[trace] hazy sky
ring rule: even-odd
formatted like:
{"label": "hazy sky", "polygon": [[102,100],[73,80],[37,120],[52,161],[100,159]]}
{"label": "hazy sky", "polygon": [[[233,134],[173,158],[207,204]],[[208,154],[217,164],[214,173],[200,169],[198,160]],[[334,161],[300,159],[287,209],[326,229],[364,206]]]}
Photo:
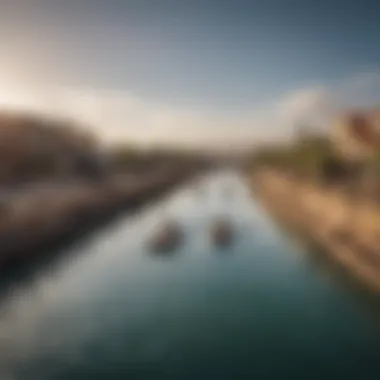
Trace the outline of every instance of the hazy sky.
{"label": "hazy sky", "polygon": [[107,138],[132,138],[140,141],[163,140],[195,142],[216,139],[222,144],[286,135],[294,121],[312,113],[320,114],[343,104],[375,102],[379,100],[380,28],[380,4],[376,1],[317,0],[51,0],[0,0],[0,103],[43,107],[73,114],[91,123]]}

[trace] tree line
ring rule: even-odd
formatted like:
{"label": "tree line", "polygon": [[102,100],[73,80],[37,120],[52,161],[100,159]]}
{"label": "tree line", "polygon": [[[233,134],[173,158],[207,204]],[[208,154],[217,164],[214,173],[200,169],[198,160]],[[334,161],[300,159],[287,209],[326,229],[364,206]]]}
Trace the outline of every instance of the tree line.
{"label": "tree line", "polygon": [[127,142],[120,143],[107,146],[92,133],[90,128],[70,120],[23,112],[11,112],[1,111],[0,116],[0,184],[13,184],[46,179],[64,179],[71,178],[102,179],[107,176],[125,171],[144,172],[155,170],[160,167],[170,167],[202,165],[206,161],[200,155],[175,149],[140,149],[136,146]]}
{"label": "tree line", "polygon": [[377,165],[380,161],[380,154],[377,154],[370,158],[364,163],[349,162],[342,158],[336,151],[334,145],[327,136],[320,134],[302,136],[292,142],[279,144],[262,146],[254,151],[249,160],[251,168],[255,170],[265,168],[279,169],[290,173],[294,175],[326,183],[343,183],[352,180],[357,180],[365,169],[366,164]]}

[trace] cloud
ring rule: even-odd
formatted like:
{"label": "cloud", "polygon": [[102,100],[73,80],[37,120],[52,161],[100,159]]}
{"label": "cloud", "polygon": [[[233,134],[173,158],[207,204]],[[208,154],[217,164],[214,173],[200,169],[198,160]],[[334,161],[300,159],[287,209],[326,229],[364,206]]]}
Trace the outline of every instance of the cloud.
{"label": "cloud", "polygon": [[0,79],[0,105],[12,108],[25,108],[56,115],[72,118],[81,122],[107,142],[125,140],[148,145],[154,143],[180,144],[192,146],[233,147],[245,147],[268,140],[290,138],[295,126],[300,124],[311,125],[317,128],[327,128],[331,119],[343,109],[355,105],[361,106],[376,103],[380,98],[380,74],[373,72],[354,76],[334,85],[320,85],[296,89],[279,97],[260,109],[253,107],[244,114],[233,115],[229,118],[191,108],[174,106],[140,97],[128,91],[115,91],[104,89],[88,88],[34,87],[24,88]]}
{"label": "cloud", "polygon": [[302,88],[286,94],[278,101],[277,106],[273,107],[275,116],[272,121],[290,131],[292,126],[302,125],[314,127],[320,130],[328,130],[330,124],[333,118],[348,109],[353,108],[369,107],[380,104],[380,73],[374,72],[368,72],[359,74],[332,85],[322,85],[311,87]]}
{"label": "cloud", "polygon": [[331,93],[327,88],[321,87],[317,87],[315,88],[308,88],[296,91],[286,95],[284,98],[279,101],[278,108],[278,115],[286,122],[291,122],[293,123],[320,117],[323,115],[330,115],[334,108],[334,100]]}
{"label": "cloud", "polygon": [[235,118],[228,119],[206,112],[184,107],[176,107],[166,104],[139,97],[127,91],[117,91],[88,88],[56,88],[50,87],[25,89],[14,87],[9,90],[1,86],[0,91],[0,106],[13,109],[21,108],[53,115],[71,118],[80,122],[87,126],[104,140],[110,142],[128,140],[143,144],[158,143],[207,146],[224,147],[234,145],[253,137],[251,128],[241,128],[242,123]]}

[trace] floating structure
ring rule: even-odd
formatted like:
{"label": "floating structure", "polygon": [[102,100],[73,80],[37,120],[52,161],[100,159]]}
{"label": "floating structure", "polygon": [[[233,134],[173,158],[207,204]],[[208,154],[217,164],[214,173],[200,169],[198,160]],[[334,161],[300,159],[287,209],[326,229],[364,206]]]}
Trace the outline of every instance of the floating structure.
{"label": "floating structure", "polygon": [[150,242],[150,246],[152,251],[157,254],[165,254],[172,253],[180,246],[183,241],[184,236],[183,232],[178,223],[172,222],[168,222],[161,227]]}

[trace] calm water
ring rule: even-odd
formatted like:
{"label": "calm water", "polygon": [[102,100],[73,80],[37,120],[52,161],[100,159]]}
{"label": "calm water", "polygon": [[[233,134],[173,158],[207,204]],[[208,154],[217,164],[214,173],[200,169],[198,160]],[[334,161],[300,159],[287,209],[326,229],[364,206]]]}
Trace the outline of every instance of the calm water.
{"label": "calm water", "polygon": [[[49,270],[45,269],[35,278],[17,282],[7,293],[0,306],[0,380],[111,379],[285,379],[339,378],[350,379],[380,379],[380,331],[377,319],[352,289],[342,285],[331,271],[312,260],[308,251],[285,237],[251,198],[247,188],[237,174],[224,172],[209,176],[202,181],[200,193],[190,186],[183,188],[137,215],[126,217],[75,248],[79,252]],[[173,217],[185,228],[187,236],[184,246],[171,257],[159,258],[150,254],[146,247],[146,240],[163,217]],[[231,249],[219,251],[213,248],[208,235],[208,229],[214,217],[227,214],[238,228],[237,240]],[[227,198],[223,190],[227,185],[233,194]]]}

